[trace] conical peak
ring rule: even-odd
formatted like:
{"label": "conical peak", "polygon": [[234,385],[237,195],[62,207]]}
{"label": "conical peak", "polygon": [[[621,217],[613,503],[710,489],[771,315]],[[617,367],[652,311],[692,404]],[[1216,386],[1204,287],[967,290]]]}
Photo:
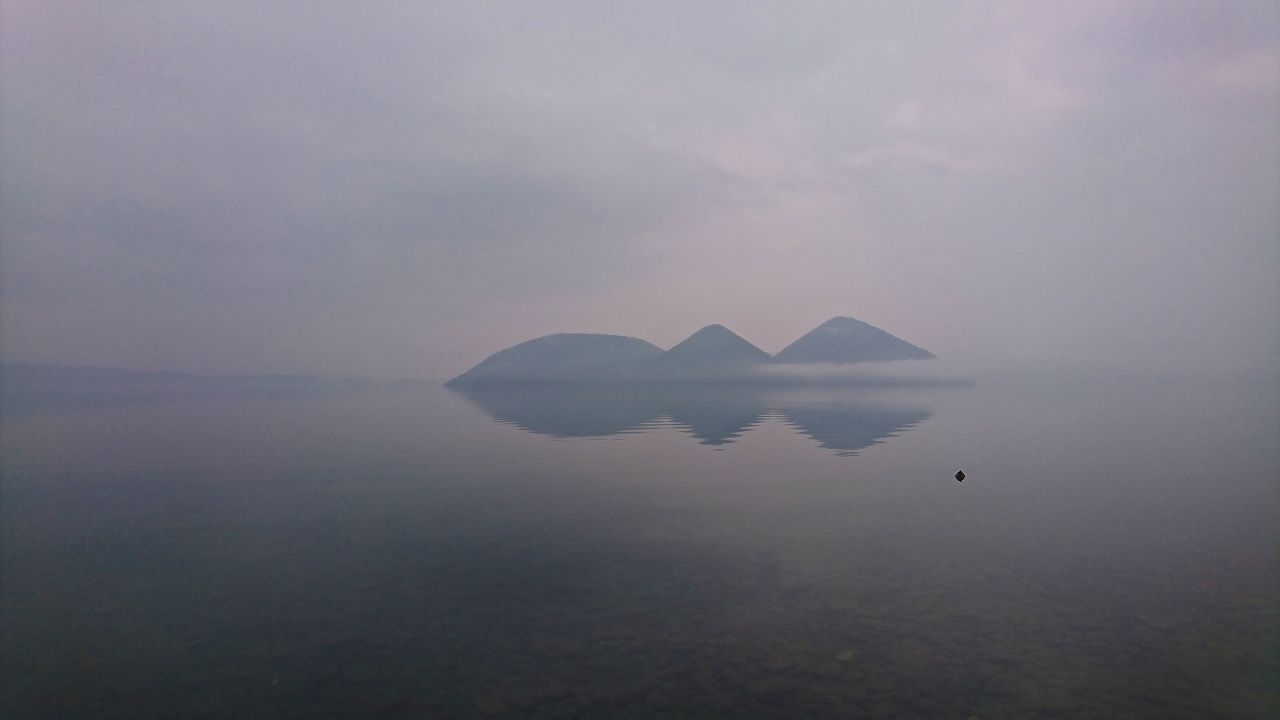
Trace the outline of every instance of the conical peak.
{"label": "conical peak", "polygon": [[669,357],[696,360],[729,359],[764,360],[769,355],[721,324],[711,324],[700,329],[667,351]]}
{"label": "conical peak", "polygon": [[817,329],[850,327],[867,325],[868,324],[854,318],[846,316],[835,316],[818,326]]}
{"label": "conical peak", "polygon": [[775,361],[793,363],[826,362],[844,363],[870,361],[885,361],[907,359],[928,359],[934,357],[932,353],[900,339],[874,326],[851,317],[837,316],[828,320],[785,348],[774,357]]}
{"label": "conical peak", "polygon": [[750,343],[721,324],[710,324],[699,329],[675,346],[679,347],[693,341],[700,342],[729,342],[736,341],[748,344]]}
{"label": "conical peak", "polygon": [[701,328],[691,335],[690,338],[699,337],[709,337],[722,336],[741,337],[724,326],[720,324],[710,324]]}

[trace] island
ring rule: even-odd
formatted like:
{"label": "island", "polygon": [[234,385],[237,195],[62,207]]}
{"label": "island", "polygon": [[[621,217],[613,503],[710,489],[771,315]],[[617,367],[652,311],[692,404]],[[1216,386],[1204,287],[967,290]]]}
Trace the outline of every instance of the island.
{"label": "island", "polygon": [[720,324],[707,325],[666,351],[640,338],[612,334],[558,333],[529,340],[495,353],[464,373],[445,383],[452,387],[521,383],[774,383],[792,381],[806,376],[778,371],[793,366],[934,359],[936,355],[872,325],[850,317],[835,317],[821,324],[773,356]]}

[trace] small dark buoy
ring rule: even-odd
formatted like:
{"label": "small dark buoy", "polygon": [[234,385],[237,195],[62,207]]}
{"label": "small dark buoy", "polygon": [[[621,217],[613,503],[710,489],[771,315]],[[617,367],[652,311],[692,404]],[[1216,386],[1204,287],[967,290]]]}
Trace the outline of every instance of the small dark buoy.
{"label": "small dark buoy", "polygon": [[957,471],[954,477],[958,481],[963,482],[965,475],[963,471]]}

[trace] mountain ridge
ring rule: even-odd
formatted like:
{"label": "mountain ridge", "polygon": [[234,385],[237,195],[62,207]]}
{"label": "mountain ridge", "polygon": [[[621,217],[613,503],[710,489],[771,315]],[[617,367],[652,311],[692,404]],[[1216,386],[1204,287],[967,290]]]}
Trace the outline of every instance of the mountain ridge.
{"label": "mountain ridge", "polygon": [[[641,339],[623,335],[584,333],[556,333],[522,342],[494,353],[466,372],[448,381],[449,385],[467,382],[498,381],[546,381],[551,380],[570,381],[585,374],[595,379],[625,379],[628,368],[661,355],[663,351],[659,347]],[[604,372],[607,377],[598,377]]]}

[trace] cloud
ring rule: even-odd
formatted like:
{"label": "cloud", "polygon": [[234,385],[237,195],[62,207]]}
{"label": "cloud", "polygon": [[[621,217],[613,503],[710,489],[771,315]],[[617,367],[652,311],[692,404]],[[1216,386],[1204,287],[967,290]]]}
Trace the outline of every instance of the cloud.
{"label": "cloud", "polygon": [[[111,7],[17,1],[4,10],[0,148],[5,353],[21,359],[226,371],[451,375],[498,346],[557,329],[611,330],[671,343],[703,322],[719,321],[774,349],[830,314],[859,314],[942,354],[1154,360],[1175,351],[1210,365],[1280,349],[1274,329],[1277,229],[1277,18],[1267,3],[1211,4],[1181,1],[967,6],[851,4],[512,4],[134,3]],[[1192,326],[1212,340],[1188,344]]]}

